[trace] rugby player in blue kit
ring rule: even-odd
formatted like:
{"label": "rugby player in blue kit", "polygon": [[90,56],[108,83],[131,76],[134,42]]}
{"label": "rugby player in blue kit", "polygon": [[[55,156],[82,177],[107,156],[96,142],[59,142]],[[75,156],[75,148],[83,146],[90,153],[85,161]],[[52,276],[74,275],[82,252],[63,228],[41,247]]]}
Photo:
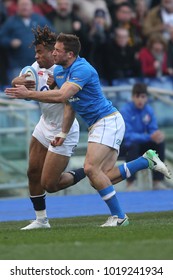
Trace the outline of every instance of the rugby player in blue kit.
{"label": "rugby player in blue kit", "polygon": [[[109,208],[111,215],[104,224],[100,225],[103,227],[110,226],[125,226],[129,224],[128,216],[124,212],[119,203],[117,198],[115,189],[113,185],[129,177],[133,174],[140,170],[148,168],[161,172],[170,179],[170,172],[164,164],[159,158],[155,151],[151,150],[146,151],[142,156],[131,162],[124,163],[117,167],[115,167],[119,152],[119,149],[124,136],[125,128],[124,120],[118,110],[113,106],[111,102],[106,99],[102,91],[97,71],[83,58],[79,56],[81,45],[78,37],[74,35],[60,33],[57,38],[53,54],[56,66],[54,70],[54,79],[59,89],[49,90],[44,92],[28,90],[25,86],[17,86],[14,88],[9,88],[5,90],[6,94],[10,97],[15,98],[27,98],[48,103],[65,103],[70,102],[72,107],[84,120],[88,125],[89,134],[88,137],[88,146],[84,166],[84,170],[90,181],[92,186],[96,188],[99,194]],[[66,138],[68,131],[64,129],[71,120],[64,117],[61,132],[57,134],[52,142],[53,146],[63,145],[62,144]]]}

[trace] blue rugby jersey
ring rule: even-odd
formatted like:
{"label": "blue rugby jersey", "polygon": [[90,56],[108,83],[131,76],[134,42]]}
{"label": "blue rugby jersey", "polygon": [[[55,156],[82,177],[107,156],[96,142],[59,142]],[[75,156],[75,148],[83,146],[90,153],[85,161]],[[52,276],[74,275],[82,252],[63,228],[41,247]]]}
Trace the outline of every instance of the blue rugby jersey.
{"label": "blue rugby jersey", "polygon": [[135,105],[133,101],[130,101],[123,105],[120,111],[123,117],[126,124],[126,129],[124,139],[125,145],[129,146],[133,144],[134,143],[145,143],[149,141],[151,141],[151,134],[153,134],[157,129],[158,131],[158,125],[155,114],[153,109],[149,104],[145,104],[145,105],[142,109],[138,109]]}
{"label": "blue rugby jersey", "polygon": [[89,126],[93,125],[96,121],[118,110],[114,106],[113,108],[112,102],[106,99],[103,93],[100,85],[98,73],[85,59],[78,56],[76,60],[68,68],[64,68],[61,66],[57,65],[54,70],[54,78],[56,83],[59,88],[67,81],[74,84],[78,86],[80,90],[73,97],[69,99],[69,101],[74,110],[80,115]]}

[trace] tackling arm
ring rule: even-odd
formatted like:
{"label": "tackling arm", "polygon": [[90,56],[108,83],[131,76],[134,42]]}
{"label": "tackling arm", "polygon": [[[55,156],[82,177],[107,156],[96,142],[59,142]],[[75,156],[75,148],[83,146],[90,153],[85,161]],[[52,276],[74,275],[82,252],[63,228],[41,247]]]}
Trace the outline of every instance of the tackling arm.
{"label": "tackling arm", "polygon": [[16,87],[14,88],[6,88],[5,91],[6,95],[10,97],[11,98],[23,99],[30,98],[28,99],[47,103],[66,103],[70,97],[71,97],[77,93],[80,89],[77,84],[69,83],[70,82],[65,82],[60,89],[56,89],[47,91],[34,91],[28,90],[25,86],[21,85],[16,85]]}

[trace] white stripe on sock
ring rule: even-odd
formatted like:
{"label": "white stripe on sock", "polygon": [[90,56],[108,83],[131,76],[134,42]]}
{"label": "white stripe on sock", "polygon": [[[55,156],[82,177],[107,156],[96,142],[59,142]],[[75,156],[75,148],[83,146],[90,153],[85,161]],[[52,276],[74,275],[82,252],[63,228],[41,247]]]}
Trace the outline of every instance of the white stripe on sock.
{"label": "white stripe on sock", "polygon": [[114,189],[112,192],[102,197],[103,200],[107,200],[111,198],[112,196],[116,194],[116,191]]}
{"label": "white stripe on sock", "polygon": [[124,169],[126,173],[126,178],[132,177],[131,176],[131,175],[130,171],[127,166],[125,162],[124,164]]}
{"label": "white stripe on sock", "polygon": [[44,194],[40,195],[32,196],[30,195],[31,198],[42,197],[46,195],[46,191]]}

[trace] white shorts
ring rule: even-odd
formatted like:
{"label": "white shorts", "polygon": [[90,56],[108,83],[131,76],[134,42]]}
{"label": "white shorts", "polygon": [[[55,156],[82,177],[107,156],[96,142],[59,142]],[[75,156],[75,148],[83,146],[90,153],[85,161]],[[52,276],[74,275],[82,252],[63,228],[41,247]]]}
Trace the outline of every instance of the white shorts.
{"label": "white shorts", "polygon": [[78,143],[79,139],[79,125],[76,119],[75,119],[73,124],[62,146],[53,147],[49,142],[55,138],[53,137],[61,131],[61,126],[55,127],[45,122],[42,116],[41,117],[32,134],[38,141],[50,151],[54,153],[70,157],[73,154],[74,150]]}
{"label": "white shorts", "polygon": [[119,152],[120,146],[122,142],[124,136],[125,130],[125,124],[122,116],[119,112],[115,112],[115,114],[112,114],[101,119],[94,124],[89,131],[88,143],[89,142],[94,142],[105,145],[117,150],[118,154]]}

